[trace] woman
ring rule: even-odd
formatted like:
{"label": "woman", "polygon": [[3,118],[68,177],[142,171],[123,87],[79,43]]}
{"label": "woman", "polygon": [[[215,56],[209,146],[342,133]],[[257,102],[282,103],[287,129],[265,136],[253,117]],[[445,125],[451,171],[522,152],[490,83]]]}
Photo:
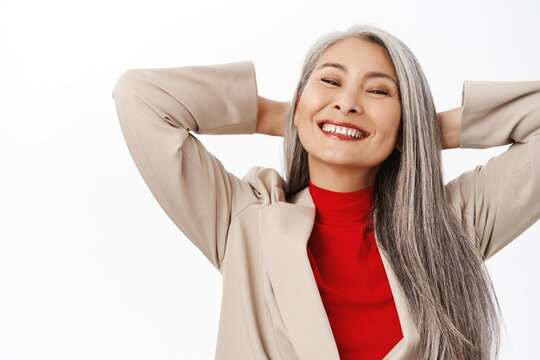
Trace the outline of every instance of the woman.
{"label": "woman", "polygon": [[[133,159],[154,196],[170,218],[223,275],[223,296],[215,359],[488,359],[497,356],[499,337],[498,304],[483,262],[540,219],[540,155],[540,82],[464,82],[463,107],[436,114],[428,84],[414,54],[395,37],[373,26],[355,26],[346,31],[323,36],[308,52],[292,102],[279,103],[258,96],[252,62],[156,69],[132,69],[119,78],[113,93],[123,134]],[[227,172],[219,161],[189,131],[204,134],[253,134],[284,135],[285,181],[275,169],[255,167],[241,179]],[[443,185],[440,148],[466,147],[483,148],[513,143],[505,153]],[[338,223],[345,218],[355,225]]]}

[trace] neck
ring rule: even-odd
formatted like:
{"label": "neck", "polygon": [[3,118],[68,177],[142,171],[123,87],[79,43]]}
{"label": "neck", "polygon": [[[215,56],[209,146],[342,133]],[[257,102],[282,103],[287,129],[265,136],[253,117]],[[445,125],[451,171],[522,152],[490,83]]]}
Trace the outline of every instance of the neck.
{"label": "neck", "polygon": [[312,157],[308,153],[308,163],[310,179],[312,184],[320,188],[337,192],[351,192],[361,190],[369,187],[373,185],[380,165],[370,168],[363,168],[332,164],[326,163]]}
{"label": "neck", "polygon": [[374,192],[374,185],[361,190],[350,192],[336,192],[320,188],[309,181],[309,191],[316,209],[316,216],[315,221],[320,224],[331,225],[350,225],[364,222],[371,211],[372,207]]}

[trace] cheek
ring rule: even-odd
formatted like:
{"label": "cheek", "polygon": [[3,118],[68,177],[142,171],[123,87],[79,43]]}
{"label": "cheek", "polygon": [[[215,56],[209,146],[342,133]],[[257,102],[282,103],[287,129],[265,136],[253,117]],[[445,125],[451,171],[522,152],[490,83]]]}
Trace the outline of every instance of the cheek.
{"label": "cheek", "polygon": [[386,137],[390,137],[393,138],[397,136],[399,132],[401,121],[401,108],[398,106],[388,106],[388,107],[381,109],[377,117],[384,120],[381,125],[384,130]]}
{"label": "cheek", "polygon": [[298,135],[300,142],[306,151],[311,152],[313,149],[312,143],[313,143],[313,130],[311,122],[314,116],[313,108],[310,108],[304,99],[307,99],[307,97],[303,97],[298,103],[295,114],[293,118],[293,123],[297,130]]}
{"label": "cheek", "polygon": [[309,99],[309,96],[304,96],[310,94],[304,94],[300,100],[298,102],[293,120],[294,121],[294,125],[300,129],[303,125],[303,124],[309,116],[309,107],[305,99]]}
{"label": "cheek", "polygon": [[327,101],[324,92],[319,90],[315,89],[315,87],[308,84],[305,88],[302,94],[298,103],[297,110],[301,110],[301,112],[306,114],[311,115],[320,109]]}

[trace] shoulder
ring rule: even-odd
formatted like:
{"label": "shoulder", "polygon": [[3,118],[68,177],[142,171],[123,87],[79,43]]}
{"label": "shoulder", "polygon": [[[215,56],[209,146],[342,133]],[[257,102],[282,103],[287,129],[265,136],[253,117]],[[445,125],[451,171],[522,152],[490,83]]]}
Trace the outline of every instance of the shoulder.
{"label": "shoulder", "polygon": [[279,201],[284,201],[284,196],[283,187],[284,181],[282,175],[276,170],[277,169],[257,166],[253,166],[242,179],[245,182],[249,184],[254,195],[259,199],[261,203],[275,203]]}
{"label": "shoulder", "polygon": [[237,201],[236,209],[240,209],[234,213],[238,214],[252,205],[265,206],[280,204],[296,205],[302,207],[315,208],[307,187],[299,191],[288,199],[286,199],[284,188],[284,179],[278,171],[272,168],[253,166],[241,180],[244,185],[243,193],[242,197],[237,195],[237,199],[243,199]]}
{"label": "shoulder", "polygon": [[263,206],[285,201],[283,186],[284,180],[278,171],[272,168],[268,168],[259,166],[253,166],[241,179],[233,176],[232,187],[231,200],[232,204],[231,213],[232,217],[234,217],[253,205]]}
{"label": "shoulder", "polygon": [[309,187],[306,187],[300,190],[288,198],[285,195],[284,185],[285,181],[279,172],[272,168],[257,167],[254,167],[244,176],[243,181],[249,184],[253,192],[259,199],[259,203],[266,205],[284,203],[311,208],[316,208],[309,193]]}

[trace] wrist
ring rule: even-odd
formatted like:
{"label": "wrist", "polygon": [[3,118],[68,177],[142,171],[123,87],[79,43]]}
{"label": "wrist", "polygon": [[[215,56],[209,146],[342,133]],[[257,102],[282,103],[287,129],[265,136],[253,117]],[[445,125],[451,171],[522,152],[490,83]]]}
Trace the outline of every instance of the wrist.
{"label": "wrist", "polygon": [[261,96],[258,96],[258,113],[257,124],[255,132],[256,133],[274,136],[282,136],[284,131],[286,121],[289,107],[289,102],[280,102],[267,99]]}
{"label": "wrist", "polygon": [[463,107],[460,107],[443,112],[437,114],[441,127],[442,149],[451,149],[460,147],[459,128],[461,120],[461,116]]}
{"label": "wrist", "polygon": [[257,121],[255,133],[264,134],[268,134],[269,130],[267,118],[268,118],[267,113],[268,115],[268,102],[269,100],[261,96],[258,96],[258,104]]}

